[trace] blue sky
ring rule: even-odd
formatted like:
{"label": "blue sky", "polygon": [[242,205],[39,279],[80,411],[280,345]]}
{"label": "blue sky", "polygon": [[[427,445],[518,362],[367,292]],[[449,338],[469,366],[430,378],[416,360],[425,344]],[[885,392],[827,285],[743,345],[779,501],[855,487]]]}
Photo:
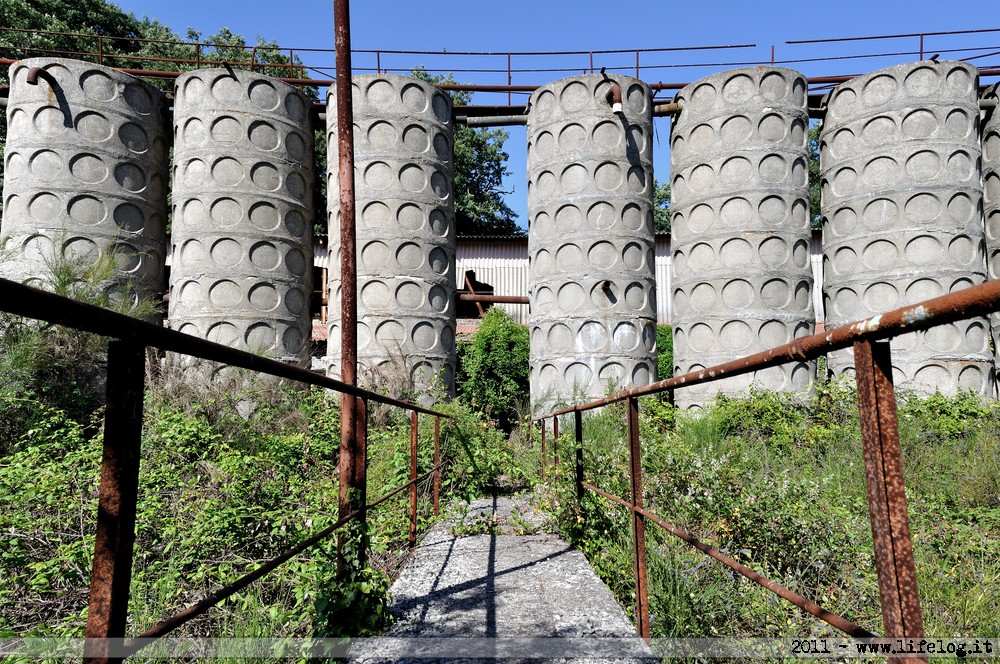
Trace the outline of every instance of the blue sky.
{"label": "blue sky", "polygon": [[[836,2],[770,1],[663,2],[636,0],[630,3],[552,0],[503,0],[499,2],[440,0],[433,2],[356,0],[351,3],[352,45],[355,49],[446,51],[580,51],[755,44],[754,48],[640,55],[640,64],[659,66],[639,71],[643,81],[687,82],[734,66],[678,67],[674,65],[770,61],[772,44],[777,61],[837,56],[918,51],[919,38],[806,45],[785,44],[791,40],[1000,28],[1000,9],[989,10],[990,2],[913,0],[909,1],[841,0]],[[319,2],[242,0],[118,0],[124,10],[155,18],[183,35],[189,26],[207,36],[224,26],[252,41],[259,35],[288,48],[333,48],[333,0]],[[505,69],[506,56],[406,56],[382,54],[381,67],[408,68],[416,64],[445,69]],[[506,180],[508,204],[518,212],[523,226],[526,218],[525,130],[511,126],[507,146],[512,174]],[[919,59],[915,54],[786,64],[809,76],[864,73],[896,63]],[[944,51],[942,59],[1000,51],[1000,32],[975,35],[926,37],[926,55]],[[513,69],[587,67],[588,55],[555,58],[512,56]],[[666,180],[669,172],[668,120],[657,119],[654,164],[657,179]],[[573,73],[513,73],[514,84],[541,84]],[[465,73],[456,73],[457,80],[493,84],[506,83],[506,73]],[[595,66],[634,67],[635,53],[595,57]],[[507,95],[478,94],[473,103],[507,104]],[[332,54],[303,54],[305,62],[332,66]],[[375,55],[355,55],[355,68],[375,67]],[[1000,54],[972,61],[978,64],[1000,66]],[[947,50],[970,47],[983,49],[948,55]],[[523,103],[526,96],[513,95],[513,103]]]}

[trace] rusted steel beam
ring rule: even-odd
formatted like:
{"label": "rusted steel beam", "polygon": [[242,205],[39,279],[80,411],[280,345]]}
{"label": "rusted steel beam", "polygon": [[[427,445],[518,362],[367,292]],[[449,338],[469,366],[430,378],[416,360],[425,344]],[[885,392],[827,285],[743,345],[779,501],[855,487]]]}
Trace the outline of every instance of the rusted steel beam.
{"label": "rusted steel beam", "polygon": [[[877,638],[877,635],[838,615],[823,609],[818,605],[776,582],[768,579],[757,572],[706,544],[694,536],[678,528],[644,508],[635,508],[636,511],[650,521],[747,578],[790,602],[826,623],[855,638]],[[633,509],[630,503],[593,485],[584,482],[585,488],[629,509]]]}
{"label": "rusted steel beam", "polygon": [[[355,512],[345,516],[294,547],[286,551],[247,575],[209,595],[178,613],[161,621],[125,645],[125,656],[133,654],[149,643],[138,643],[138,641],[162,637],[226,599],[272,571],[285,562],[328,537],[349,521],[358,517],[361,512]],[[401,493],[413,484],[422,481],[441,468],[441,464],[415,479],[400,486],[365,506],[366,510],[371,510]]]}
{"label": "rusted steel beam", "polygon": [[736,376],[793,361],[805,361],[838,349],[845,348],[862,339],[878,340],[990,313],[1000,308],[1000,280],[991,280],[982,284],[934,298],[909,306],[896,309],[874,317],[798,339],[762,352],[701,370],[638,387],[587,403],[559,410],[546,416],[556,416],[580,410],[588,410],[624,400],[630,397],[656,393],[689,385],[699,384]]}
{"label": "rusted steel beam", "polygon": [[575,476],[577,497],[578,501],[583,499],[584,491],[584,485],[583,438],[582,417],[582,413],[578,411],[574,413],[576,446],[575,455]]}
{"label": "rusted steel beam", "polygon": [[643,515],[638,511],[643,505],[642,465],[639,432],[639,407],[637,398],[629,398],[628,403],[628,427],[632,520],[633,550],[636,596],[636,616],[637,630],[641,638],[648,641],[650,637],[649,608],[645,537],[645,523]]}
{"label": "rusted steel beam", "polygon": [[311,371],[142,321],[132,317],[8,280],[0,278],[0,310],[14,314],[105,336],[204,359],[363,397],[369,400],[426,414],[450,418],[448,414],[382,395]]}
{"label": "rusted steel beam", "polygon": [[529,298],[526,296],[512,296],[494,295],[466,293],[459,294],[459,299],[463,301],[470,301],[478,303],[484,302],[489,303],[529,304]]}
{"label": "rusted steel beam", "polygon": [[546,465],[546,432],[547,426],[546,421],[544,418],[540,420],[541,430],[541,440],[540,444],[541,450],[540,477],[544,481],[546,477],[545,467]]}
{"label": "rusted steel beam", "polygon": [[433,493],[433,507],[435,517],[439,516],[439,502],[441,481],[440,464],[440,417],[436,416],[434,420],[434,462],[435,468],[434,472]]}
{"label": "rusted steel beam", "polygon": [[[357,385],[357,283],[355,234],[356,228],[354,162],[351,41],[349,0],[334,0],[337,119],[337,137],[339,184],[341,272],[341,380],[346,384]],[[366,464],[363,455],[365,430],[360,427],[358,410],[363,408],[356,396],[344,393],[341,400],[341,423],[339,493],[339,514],[343,516],[364,507],[363,487],[356,484],[360,474],[358,466]]]}
{"label": "rusted steel beam", "polygon": [[559,421],[558,417],[553,417],[553,439],[552,443],[553,453],[553,466],[557,467],[559,463],[558,447],[559,429]]}
{"label": "rusted steel beam", "polygon": [[[137,641],[162,637],[226,599],[272,571],[295,556],[326,538],[338,529],[353,519],[358,517],[359,513],[355,512],[342,517],[329,526],[232,583],[207,596],[174,615],[163,620],[136,637]],[[149,643],[139,644],[132,642],[125,645],[126,650],[134,648],[129,654],[133,654]]]}
{"label": "rusted steel beam", "polygon": [[476,302],[476,306],[480,317],[484,316],[484,309],[481,303],[481,300],[475,299],[476,297],[475,290],[472,283],[470,278],[468,272],[466,272],[465,277],[465,283],[466,287],[469,292],[468,295],[472,295],[471,301]]}
{"label": "rusted steel beam", "polygon": [[862,340],[854,344],[854,352],[867,490],[885,637],[923,638],[923,627],[908,518],[891,363],[890,343]]}
{"label": "rusted steel beam", "polygon": [[141,345],[115,340],[109,344],[107,366],[107,403],[105,411],[103,453],[98,505],[97,524],[86,630],[85,661],[95,663],[122,661],[109,653],[112,643],[121,641],[125,635],[130,591],[138,491],[145,374],[145,349]]}
{"label": "rusted steel beam", "polygon": [[417,489],[415,480],[417,476],[417,455],[418,433],[418,415],[414,410],[411,414],[410,459],[410,472],[409,513],[409,547],[411,551],[416,547],[417,519]]}

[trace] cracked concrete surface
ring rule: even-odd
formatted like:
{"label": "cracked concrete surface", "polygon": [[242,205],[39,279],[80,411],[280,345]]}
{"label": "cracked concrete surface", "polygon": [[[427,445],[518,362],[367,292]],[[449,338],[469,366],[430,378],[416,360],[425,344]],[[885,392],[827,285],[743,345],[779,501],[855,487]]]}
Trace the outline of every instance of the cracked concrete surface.
{"label": "cracked concrete surface", "polygon": [[606,587],[582,554],[550,532],[554,528],[548,516],[533,509],[526,498],[499,497],[479,500],[430,529],[391,589],[394,599],[390,608],[395,620],[382,639],[368,640],[353,647],[351,661],[362,662],[444,661],[448,662],[523,661],[656,661]]}

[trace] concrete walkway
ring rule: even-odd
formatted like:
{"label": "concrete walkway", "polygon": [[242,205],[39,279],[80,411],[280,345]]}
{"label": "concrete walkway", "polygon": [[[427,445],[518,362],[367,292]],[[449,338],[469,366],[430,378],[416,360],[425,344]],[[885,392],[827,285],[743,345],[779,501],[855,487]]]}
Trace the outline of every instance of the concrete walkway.
{"label": "concrete walkway", "polygon": [[584,556],[554,535],[547,517],[532,509],[525,498],[498,498],[475,501],[463,512],[435,526],[428,532],[391,590],[394,600],[390,608],[396,620],[382,639],[368,640],[352,648],[352,662],[483,662],[501,658],[505,661],[658,661],[635,634],[635,630],[607,588],[596,575]]}

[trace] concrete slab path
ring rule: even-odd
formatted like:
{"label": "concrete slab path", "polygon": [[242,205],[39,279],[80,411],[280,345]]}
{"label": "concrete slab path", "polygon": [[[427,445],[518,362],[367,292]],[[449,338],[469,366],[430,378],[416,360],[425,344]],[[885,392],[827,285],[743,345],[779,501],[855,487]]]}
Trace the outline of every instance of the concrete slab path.
{"label": "concrete slab path", "polygon": [[390,608],[395,620],[382,639],[367,640],[352,649],[352,662],[482,662],[500,659],[507,661],[658,661],[635,633],[634,627],[581,553],[554,535],[547,516],[533,509],[526,498],[501,497],[480,500],[429,530],[391,590],[394,599]]}

